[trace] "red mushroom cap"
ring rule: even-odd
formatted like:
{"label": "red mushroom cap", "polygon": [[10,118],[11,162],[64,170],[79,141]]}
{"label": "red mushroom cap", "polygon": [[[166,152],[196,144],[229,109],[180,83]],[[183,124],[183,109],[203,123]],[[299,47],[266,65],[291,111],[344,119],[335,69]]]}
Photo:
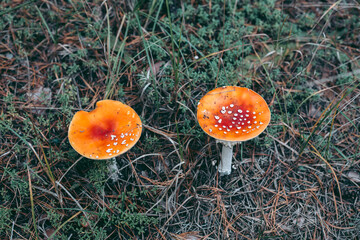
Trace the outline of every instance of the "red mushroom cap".
{"label": "red mushroom cap", "polygon": [[132,108],[118,101],[110,100],[104,100],[97,102],[96,107],[92,112],[79,111],[75,114],[70,124],[69,129],[68,136],[71,146],[80,154],[91,159],[108,159],[119,155],[127,151],[134,146],[141,136],[142,126],[140,118]]}
{"label": "red mushroom cap", "polygon": [[227,86],[225,87],[217,88],[207,93],[199,102],[197,112],[197,119],[202,129],[209,135],[220,140],[237,142],[238,141],[245,141],[254,138],[264,131],[270,121],[271,115],[268,105],[260,95],[253,91],[247,88],[232,86]]}

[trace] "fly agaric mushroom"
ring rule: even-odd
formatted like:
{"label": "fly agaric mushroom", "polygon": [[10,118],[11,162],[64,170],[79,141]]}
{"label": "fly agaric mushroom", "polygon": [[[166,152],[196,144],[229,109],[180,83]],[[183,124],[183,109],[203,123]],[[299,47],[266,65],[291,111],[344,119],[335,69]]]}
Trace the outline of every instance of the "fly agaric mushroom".
{"label": "fly agaric mushroom", "polygon": [[238,143],[254,138],[264,131],[270,121],[271,114],[267,104],[261,96],[255,92],[247,88],[232,86],[223,87],[217,88],[207,93],[198,103],[197,116],[198,121],[201,127],[207,134],[216,139],[223,144],[221,160],[218,170],[221,175],[229,175],[231,172],[231,166],[233,151],[233,146]]}
{"label": "fly agaric mushroom", "polygon": [[79,111],[75,114],[69,126],[68,136],[71,146],[80,154],[85,157],[92,159],[109,159],[117,156],[127,151],[133,147],[139,139],[142,131],[142,124],[140,118],[132,108],[118,101],[110,100],[104,100],[97,102],[96,107],[92,112]]}

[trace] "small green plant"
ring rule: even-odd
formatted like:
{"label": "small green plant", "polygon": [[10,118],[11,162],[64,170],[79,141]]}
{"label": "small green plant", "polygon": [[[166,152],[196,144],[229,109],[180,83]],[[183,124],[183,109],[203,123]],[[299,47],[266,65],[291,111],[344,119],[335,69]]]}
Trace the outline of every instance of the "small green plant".
{"label": "small green plant", "polygon": [[0,207],[0,236],[5,235],[10,232],[11,228],[11,216],[12,218],[11,210],[4,207]]}
{"label": "small green plant", "polygon": [[[127,227],[134,231],[139,235],[144,234],[148,226],[150,226],[158,224],[158,219],[155,217],[150,217],[143,213],[138,213],[138,206],[136,202],[140,200],[148,194],[148,190],[142,190],[139,192],[135,189],[128,192],[124,192],[120,194],[119,198],[121,199],[121,203],[119,204],[111,200],[111,205],[115,208],[117,213],[112,216],[112,221],[116,224]],[[154,210],[159,212],[159,209]],[[131,204],[127,204],[128,201]]]}
{"label": "small green plant", "polygon": [[8,177],[10,185],[11,188],[18,194],[22,197],[27,197],[29,194],[29,190],[28,192],[29,186],[29,185],[27,181],[18,175],[17,171],[14,169],[5,168],[4,175],[6,177]]}
{"label": "small green plant", "polygon": [[96,191],[101,192],[104,190],[104,187],[108,177],[107,175],[108,171],[108,163],[105,161],[96,161],[98,162],[93,162],[94,167],[88,171],[86,175],[89,180],[93,185]]}
{"label": "small green plant", "polygon": [[58,228],[61,224],[61,220],[62,218],[61,214],[60,214],[53,209],[50,209],[46,212],[47,216],[47,217],[50,222],[50,223],[54,228]]}

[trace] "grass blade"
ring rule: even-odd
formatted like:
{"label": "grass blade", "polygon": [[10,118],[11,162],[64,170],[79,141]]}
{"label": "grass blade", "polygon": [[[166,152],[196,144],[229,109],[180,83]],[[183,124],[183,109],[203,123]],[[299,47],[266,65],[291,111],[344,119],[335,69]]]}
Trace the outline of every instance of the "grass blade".
{"label": "grass blade", "polygon": [[40,10],[36,5],[35,8],[37,11],[41,19],[47,30],[49,34],[49,35],[55,44],[57,44],[57,42],[54,37],[47,23]]}
{"label": "grass blade", "polygon": [[27,170],[28,174],[29,189],[30,195],[30,199],[31,207],[32,217],[34,228],[36,239],[40,239],[39,238],[37,227],[35,215],[34,202],[32,189],[32,185],[30,173],[29,169]]}

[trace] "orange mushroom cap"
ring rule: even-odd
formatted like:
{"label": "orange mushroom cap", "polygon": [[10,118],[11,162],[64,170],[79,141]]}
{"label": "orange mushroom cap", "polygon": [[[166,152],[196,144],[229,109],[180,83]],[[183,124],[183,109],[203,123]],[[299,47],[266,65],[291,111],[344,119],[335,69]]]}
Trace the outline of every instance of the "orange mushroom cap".
{"label": "orange mushroom cap", "polygon": [[232,86],[223,87],[217,88],[207,93],[198,103],[197,116],[198,121],[202,129],[209,135],[219,140],[236,142],[245,141],[254,138],[264,131],[270,121],[271,115],[268,105],[260,95],[253,91],[247,88]]}
{"label": "orange mushroom cap", "polygon": [[118,101],[110,100],[104,100],[97,102],[96,107],[92,112],[79,111],[75,114],[70,124],[68,134],[69,140],[72,147],[80,154],[91,159],[107,159],[118,156],[132,148],[140,138],[142,130],[142,124],[139,116],[132,108]]}

